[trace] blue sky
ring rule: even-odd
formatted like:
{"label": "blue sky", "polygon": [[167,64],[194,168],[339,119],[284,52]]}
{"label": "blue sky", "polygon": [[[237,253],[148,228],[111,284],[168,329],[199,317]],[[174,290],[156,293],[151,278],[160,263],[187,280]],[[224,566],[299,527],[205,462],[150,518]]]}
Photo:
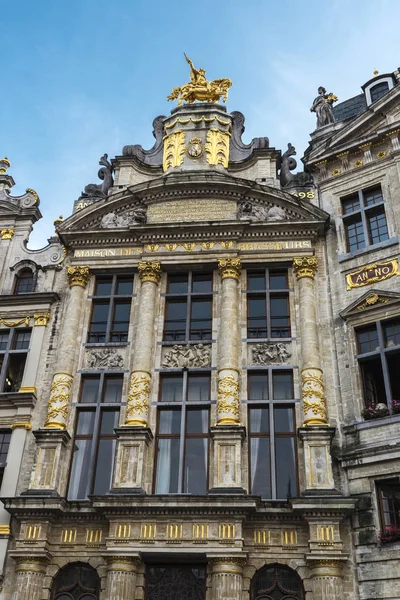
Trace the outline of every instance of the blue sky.
{"label": "blue sky", "polygon": [[239,110],[246,116],[245,142],[256,136],[269,136],[271,146],[285,149],[288,141],[297,147],[298,158],[303,154],[311,131],[315,128],[315,115],[308,111],[319,85],[323,85],[343,100],[360,92],[360,85],[372,77],[374,66],[382,73],[391,72],[400,66],[400,2],[396,0],[225,0],[199,0],[195,2],[148,0],[19,0],[12,3],[4,0],[0,4],[0,51],[2,58],[0,157],[7,155],[13,165],[9,171],[15,180],[14,195],[23,193],[28,186],[40,195],[43,218],[36,224],[30,240],[30,248],[43,247],[54,230],[53,221],[60,213],[65,217],[71,214],[73,202],[87,183],[97,183],[98,160],[105,151],[111,157],[121,153],[123,145],[138,143],[147,148],[153,144],[152,121],[155,116],[168,113],[176,105],[165,100],[172,87],[186,83],[189,74],[183,51],[191,57],[197,67],[205,67],[208,78],[230,77],[233,82],[227,105],[228,111]]}

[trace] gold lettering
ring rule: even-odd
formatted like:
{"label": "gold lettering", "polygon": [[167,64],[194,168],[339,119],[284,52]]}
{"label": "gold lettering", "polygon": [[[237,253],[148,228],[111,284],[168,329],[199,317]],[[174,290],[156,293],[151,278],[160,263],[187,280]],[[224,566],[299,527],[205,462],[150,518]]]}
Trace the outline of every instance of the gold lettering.
{"label": "gold lettering", "polygon": [[386,275],[390,273],[390,267],[386,266],[387,267],[382,267],[382,271],[383,275]]}

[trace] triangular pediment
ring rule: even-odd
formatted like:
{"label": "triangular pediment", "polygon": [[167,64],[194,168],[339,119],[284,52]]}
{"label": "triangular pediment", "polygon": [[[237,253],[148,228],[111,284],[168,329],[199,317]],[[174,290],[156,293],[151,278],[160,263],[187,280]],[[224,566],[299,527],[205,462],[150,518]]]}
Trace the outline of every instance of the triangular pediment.
{"label": "triangular pediment", "polygon": [[361,313],[371,312],[383,307],[387,307],[394,304],[400,305],[400,293],[384,290],[372,289],[362,295],[342,311],[340,312],[340,316],[345,320],[360,316]]}

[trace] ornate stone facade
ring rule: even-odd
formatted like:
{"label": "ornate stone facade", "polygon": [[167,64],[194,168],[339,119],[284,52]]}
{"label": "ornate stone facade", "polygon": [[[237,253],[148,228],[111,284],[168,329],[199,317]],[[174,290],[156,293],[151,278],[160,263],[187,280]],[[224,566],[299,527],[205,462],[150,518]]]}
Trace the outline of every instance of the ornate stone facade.
{"label": "ornate stone facade", "polygon": [[[219,104],[190,101],[225,87],[228,80],[209,81],[191,62],[191,83],[172,93],[190,102],[153,121],[156,141],[151,150],[132,144],[110,162],[104,154],[99,175],[105,183],[86,186],[70,217],[56,223],[58,233],[44,250],[28,251],[23,243],[40,214],[37,192],[13,197],[9,159],[0,160],[0,332],[1,336],[0,407],[2,443],[9,448],[1,490],[5,509],[0,509],[0,553],[4,600],[52,598],[67,587],[102,600],[152,600],[159,597],[194,597],[204,600],[256,600],[259,596],[302,600],[368,600],[400,597],[398,500],[400,493],[398,362],[400,354],[400,296],[398,289],[400,78],[397,72],[385,78],[393,84],[380,99],[380,111],[346,112],[322,94],[312,104],[319,121],[304,158],[307,172],[294,174],[293,145],[283,153],[269,146],[268,138],[257,138],[247,145],[242,142],[244,116]],[[364,247],[351,228],[356,222],[364,229]],[[367,91],[380,80],[365,83]]]}

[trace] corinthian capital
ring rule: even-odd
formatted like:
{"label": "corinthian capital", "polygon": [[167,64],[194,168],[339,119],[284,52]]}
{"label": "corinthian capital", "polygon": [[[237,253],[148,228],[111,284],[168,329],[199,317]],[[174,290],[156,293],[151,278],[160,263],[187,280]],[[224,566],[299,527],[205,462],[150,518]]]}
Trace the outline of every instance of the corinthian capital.
{"label": "corinthian capital", "polygon": [[318,262],[316,256],[312,256],[308,257],[293,257],[293,268],[297,278],[298,279],[305,277],[308,277],[314,279],[318,266]]}
{"label": "corinthian capital", "polygon": [[158,284],[160,281],[162,272],[161,270],[161,266],[159,261],[148,261],[144,262],[138,262],[138,268],[139,276],[142,283],[148,281]]}
{"label": "corinthian capital", "polygon": [[88,282],[90,276],[90,272],[89,267],[85,266],[67,266],[67,272],[68,282],[70,287],[76,286],[80,286],[85,288]]}
{"label": "corinthian capital", "polygon": [[218,269],[222,280],[227,278],[231,278],[235,279],[239,281],[241,270],[241,263],[240,258],[229,258],[225,259],[218,259]]}

